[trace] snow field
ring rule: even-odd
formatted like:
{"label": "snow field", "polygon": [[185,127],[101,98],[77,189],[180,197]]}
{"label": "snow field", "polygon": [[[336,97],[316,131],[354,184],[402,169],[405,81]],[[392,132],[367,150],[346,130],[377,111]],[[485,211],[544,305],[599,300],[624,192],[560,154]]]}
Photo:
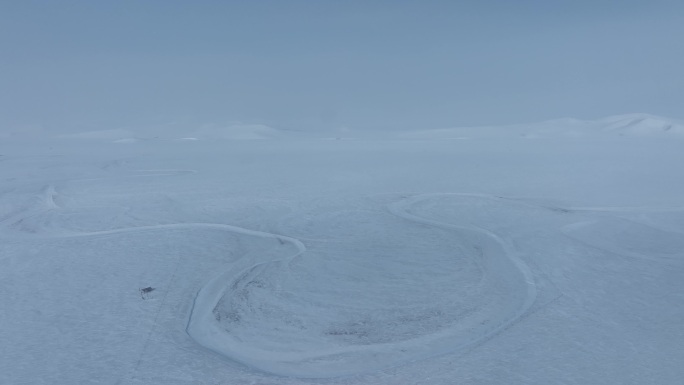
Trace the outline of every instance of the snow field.
{"label": "snow field", "polygon": [[681,378],[683,301],[684,215],[679,165],[684,161],[680,145],[669,141],[627,139],[567,141],[507,141],[296,141],[225,143],[179,142],[94,143],[89,149],[65,140],[55,150],[37,142],[0,148],[0,309],[0,383],[156,383],[301,384],[508,383],[512,384],[675,383]]}

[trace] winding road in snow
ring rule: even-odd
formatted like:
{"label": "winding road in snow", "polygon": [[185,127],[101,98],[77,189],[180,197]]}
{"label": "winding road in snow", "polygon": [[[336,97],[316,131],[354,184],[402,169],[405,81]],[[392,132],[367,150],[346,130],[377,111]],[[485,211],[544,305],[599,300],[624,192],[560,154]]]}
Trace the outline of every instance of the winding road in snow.
{"label": "winding road in snow", "polygon": [[[484,199],[491,197],[475,194],[429,194],[412,197],[389,205],[389,211],[396,216],[413,222],[457,232],[477,234],[474,239],[479,239],[481,244],[476,246],[482,250],[478,263],[485,273],[493,275],[494,279],[518,281],[520,290],[518,304],[514,310],[508,309],[491,323],[467,326],[467,334],[461,328],[451,326],[439,331],[404,341],[346,346],[333,345],[328,349],[282,354],[253,349],[237,342],[240,338],[229,334],[217,321],[214,311],[222,297],[230,294],[231,287],[251,274],[258,274],[259,270],[274,264],[283,264],[282,269],[308,250],[300,240],[291,237],[218,223],[184,223],[143,226],[91,232],[53,232],[36,229],[37,233],[49,238],[69,238],[90,237],[173,230],[212,229],[243,235],[276,240],[282,245],[289,244],[294,250],[283,255],[282,250],[274,253],[269,258],[237,270],[235,265],[229,265],[209,279],[196,294],[187,320],[186,333],[201,345],[226,357],[258,369],[280,375],[315,378],[332,377],[366,373],[465,349],[486,340],[513,324],[530,309],[536,298],[536,288],[532,274],[524,262],[515,256],[503,239],[491,231],[474,226],[461,226],[421,217],[411,213],[411,208],[418,203],[438,197],[476,196]],[[58,194],[54,186],[48,185],[42,191],[34,207],[5,219],[5,224],[21,223],[24,218],[39,216],[43,213],[60,208],[55,199]],[[175,175],[177,170],[154,170],[156,175]]]}
{"label": "winding road in snow", "polygon": [[[410,198],[390,205],[389,210],[398,217],[408,220],[453,231],[478,233],[484,242],[492,244],[484,249],[490,251],[481,256],[483,267],[494,271],[486,272],[502,279],[512,279],[521,281],[522,299],[516,309],[502,316],[493,323],[479,326],[465,334],[457,328],[444,330],[407,341],[360,346],[332,346],[328,349],[296,353],[281,354],[260,350],[240,343],[239,338],[231,335],[221,328],[213,312],[223,295],[240,280],[256,270],[270,263],[286,263],[305,252],[306,248],[299,240],[274,234],[239,229],[243,234],[274,238],[293,244],[297,250],[295,254],[254,265],[239,272],[228,269],[215,275],[197,294],[187,328],[188,334],[200,344],[222,355],[257,369],[281,375],[300,377],[318,378],[360,374],[457,351],[470,347],[488,339],[511,325],[529,310],[536,297],[536,288],[532,274],[524,262],[515,256],[501,238],[488,230],[473,226],[464,227],[420,217],[409,213],[410,207],[416,203],[447,194],[433,194]],[[347,366],[347,361],[356,361],[350,357],[355,355],[374,364],[364,365],[358,362],[352,366]],[[369,356],[387,356],[383,359],[374,360]],[[225,226],[227,230],[235,231],[239,230]],[[447,347],[443,341],[449,341]]]}
{"label": "winding road in snow", "polygon": [[[42,215],[61,209],[58,189],[52,184],[43,187],[36,198],[2,218],[3,226],[47,238],[74,238],[129,234],[175,230],[217,230],[276,241],[268,252],[255,258],[245,258],[238,264],[228,264],[204,283],[195,295],[184,331],[197,343],[227,358],[259,370],[279,375],[307,378],[323,378],[363,374],[466,349],[484,342],[514,324],[530,310],[537,297],[537,289],[532,272],[503,238],[491,230],[454,218],[454,224],[419,215],[421,204],[440,210],[438,199],[472,199],[516,203],[524,206],[547,207],[533,203],[484,194],[464,193],[446,193],[424,194],[408,197],[387,206],[389,212],[398,218],[415,223],[457,233],[481,252],[476,262],[482,271],[494,281],[508,281],[503,287],[514,288],[510,298],[512,305],[487,316],[493,322],[481,323],[466,319],[464,325],[445,325],[442,329],[429,332],[407,340],[365,344],[343,344],[337,343],[312,345],[312,349],[272,352],[267,349],[242,343],[240,335],[232,335],[217,319],[216,309],[224,297],[234,295],[231,291],[258,276],[266,269],[287,271],[295,260],[307,252],[306,246],[297,238],[218,223],[182,223],[141,226],[90,232],[69,232],[59,228],[43,227],[50,224]],[[599,222],[593,220],[575,222],[558,230],[590,246],[601,247],[584,228]],[[635,207],[562,207],[563,212],[580,212],[671,211],[683,208]],[[139,170],[140,174],[128,177],[169,176],[192,173],[192,170]],[[615,218],[618,228],[632,229],[638,235],[647,226]],[[646,256],[626,250],[610,250],[621,255],[658,260],[667,260],[667,255]],[[105,178],[84,179],[78,181],[96,180]],[[602,226],[611,229],[616,226]]]}

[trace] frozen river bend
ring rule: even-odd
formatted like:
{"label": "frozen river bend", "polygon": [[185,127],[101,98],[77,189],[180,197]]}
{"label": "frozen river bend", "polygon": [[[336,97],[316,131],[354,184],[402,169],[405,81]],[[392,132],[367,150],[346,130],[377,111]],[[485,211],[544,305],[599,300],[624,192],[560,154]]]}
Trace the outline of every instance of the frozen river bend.
{"label": "frozen river bend", "polygon": [[132,141],[113,143],[92,139],[69,139],[48,143],[18,140],[0,147],[0,297],[1,313],[0,383],[165,383],[288,384],[619,383],[675,383],[682,378],[684,299],[684,185],[679,165],[684,164],[683,142],[654,138],[584,137],[575,139],[369,140],[332,141],[307,139],[262,141]]}

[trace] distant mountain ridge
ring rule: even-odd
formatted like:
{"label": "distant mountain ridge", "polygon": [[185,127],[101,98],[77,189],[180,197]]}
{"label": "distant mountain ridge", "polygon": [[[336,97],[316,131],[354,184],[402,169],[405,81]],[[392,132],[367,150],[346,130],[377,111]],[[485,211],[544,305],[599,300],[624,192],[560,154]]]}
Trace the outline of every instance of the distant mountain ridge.
{"label": "distant mountain ridge", "polygon": [[571,118],[556,119],[533,123],[495,126],[458,127],[438,129],[418,130],[402,133],[400,137],[406,139],[455,139],[497,137],[525,137],[530,138],[553,137],[582,137],[592,135],[604,135],[658,137],[673,137],[684,138],[684,122],[659,116],[641,113],[611,116],[596,120],[583,120]]}
{"label": "distant mountain ridge", "polygon": [[472,126],[402,131],[383,131],[368,129],[351,129],[299,131],[283,129],[262,124],[236,122],[199,124],[170,122],[165,124],[145,125],[108,129],[96,129],[51,135],[49,130],[41,127],[20,127],[4,131],[0,129],[0,138],[57,138],[106,141],[116,143],[135,143],[153,140],[188,141],[207,140],[264,140],[287,139],[320,139],[335,140],[374,139],[437,140],[521,138],[558,138],[603,137],[619,136],[624,137],[652,137],[684,139],[684,121],[643,113],[610,116],[595,120],[584,120],[572,118],[562,118],[530,123],[493,126]]}
{"label": "distant mountain ridge", "polygon": [[646,135],[651,134],[666,133],[674,135],[684,135],[684,122],[679,122],[674,120],[647,114],[629,114],[627,115],[621,115],[605,118],[599,121],[604,124],[604,130],[621,132],[639,135]]}

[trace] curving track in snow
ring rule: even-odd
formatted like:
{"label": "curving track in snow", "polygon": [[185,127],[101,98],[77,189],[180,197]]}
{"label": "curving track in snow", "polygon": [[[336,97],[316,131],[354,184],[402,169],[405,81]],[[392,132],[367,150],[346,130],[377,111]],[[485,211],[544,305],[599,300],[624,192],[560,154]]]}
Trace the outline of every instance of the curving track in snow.
{"label": "curving track in snow", "polygon": [[[415,206],[442,197],[468,196],[486,200],[493,197],[473,194],[429,194],[410,198],[388,205],[389,210],[399,222],[395,224],[400,230],[404,220],[418,226],[433,228],[457,234],[465,252],[464,263],[477,265],[476,269],[467,268],[450,283],[455,293],[435,292],[435,296],[459,296],[458,286],[478,271],[473,292],[463,294],[471,301],[456,318],[443,314],[438,299],[433,302],[434,313],[426,314],[423,308],[416,308],[415,313],[400,304],[392,306],[383,303],[388,297],[373,298],[371,294],[360,292],[361,298],[337,302],[332,297],[328,303],[305,298],[308,293],[288,290],[281,277],[298,273],[293,267],[307,252],[305,245],[297,238],[222,224],[208,223],[183,223],[130,227],[112,230],[85,232],[57,232],[39,228],[32,229],[46,238],[78,238],[177,230],[209,229],[274,240],[282,245],[258,255],[252,255],[215,273],[201,288],[194,298],[185,331],[199,344],[228,358],[259,370],[279,375],[307,378],[321,378],[363,374],[462,350],[480,343],[513,324],[530,309],[536,298],[536,287],[531,272],[501,237],[491,231],[474,225],[446,223],[415,214]],[[432,277],[418,266],[452,258],[431,260],[431,253],[444,253],[444,248],[431,248],[428,242],[421,261],[409,254],[398,264],[391,264],[387,273],[405,277],[398,280],[390,279],[387,284],[402,285],[402,279],[411,279],[413,268],[421,272],[412,285],[430,285]],[[21,223],[26,217],[40,217],[42,213],[59,209],[58,194],[52,185],[44,187],[34,208],[7,218],[10,223]],[[265,329],[273,325],[277,326],[282,313],[269,312],[274,303],[305,318],[302,324],[281,332]],[[221,320],[226,304],[243,306],[242,323],[231,330]],[[377,319],[366,320],[367,325],[353,325],[345,329],[337,318],[357,319],[377,310]],[[324,330],[306,322],[327,312],[323,317]],[[384,325],[397,329],[416,328],[402,333],[378,331]],[[284,338],[275,345],[267,337],[259,338],[261,333]],[[347,284],[353,275],[329,282]],[[383,261],[366,268],[384,269]],[[325,274],[324,270],[311,267],[314,274]],[[361,289],[376,282],[360,282]],[[361,334],[381,334],[385,337],[369,337]],[[449,290],[449,285],[440,285],[439,290]],[[415,267],[401,267],[407,263],[416,263]],[[325,277],[315,282],[325,286]],[[272,284],[276,281],[276,288],[263,288]],[[396,325],[404,320],[408,326]],[[398,291],[400,296],[411,292]],[[281,292],[280,282],[286,287]],[[365,302],[357,306],[356,300]],[[330,288],[319,287],[324,292]],[[407,303],[413,306],[416,300]]]}
{"label": "curving track in snow", "polygon": [[[437,329],[430,329],[406,339],[367,342],[371,339],[364,334],[365,342],[332,339],[305,322],[298,325],[301,330],[283,330],[285,338],[278,344],[263,338],[255,337],[260,331],[268,335],[271,324],[263,322],[276,310],[262,310],[267,307],[288,306],[282,303],[274,304],[253,298],[258,296],[256,287],[264,291],[264,281],[279,274],[289,275],[291,259],[302,255],[306,250],[303,244],[295,239],[271,234],[269,235],[296,245],[296,253],[257,264],[238,272],[230,270],[218,273],[198,293],[187,329],[188,333],[200,344],[229,358],[257,369],[279,375],[312,378],[320,378],[362,374],[465,349],[486,340],[516,322],[534,303],[536,296],[536,287],[530,270],[509,248],[501,238],[488,230],[473,226],[461,226],[420,217],[409,212],[415,203],[431,199],[434,195],[410,198],[389,206],[391,213],[400,218],[419,224],[459,233],[468,245],[468,249],[476,250],[472,256],[482,272],[480,291],[481,300],[489,303],[473,304],[474,308],[457,320],[443,320]],[[299,304],[306,293],[299,293],[296,299],[284,296],[277,301],[291,301],[292,311],[315,317],[317,310]],[[362,333],[357,329],[336,331],[336,336]],[[227,326],[219,322],[222,314],[234,318]],[[220,306],[232,306],[243,311],[221,311]],[[354,302],[344,302],[335,306],[345,308],[355,307]],[[250,330],[249,322],[261,325]],[[374,333],[371,328],[363,330],[363,334]],[[338,312],[335,317],[345,317],[345,312]],[[453,281],[451,286],[459,286],[459,281]],[[377,308],[383,308],[384,303],[376,303]],[[321,314],[327,310],[319,304]],[[430,277],[421,277],[428,284]],[[285,326],[274,324],[276,328]]]}

